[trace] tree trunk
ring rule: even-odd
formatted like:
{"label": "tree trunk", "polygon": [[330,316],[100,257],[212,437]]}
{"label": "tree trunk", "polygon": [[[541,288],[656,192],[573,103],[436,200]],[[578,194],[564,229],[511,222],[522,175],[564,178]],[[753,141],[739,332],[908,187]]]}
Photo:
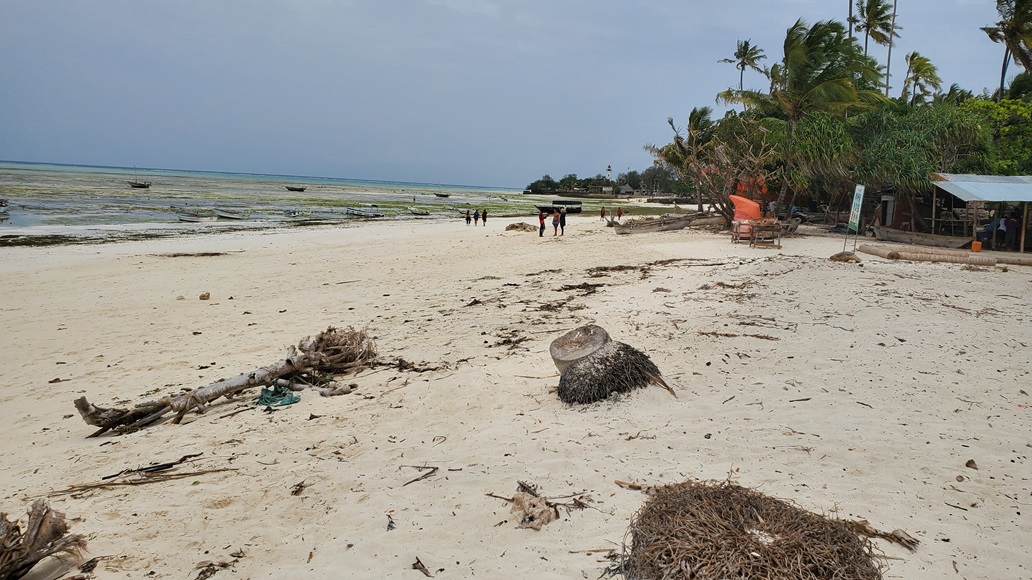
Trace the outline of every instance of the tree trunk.
{"label": "tree trunk", "polygon": [[1005,88],[1005,78],[1011,55],[1008,46],[1004,42],[1005,50],[1005,54],[1002,66],[999,92],[997,96],[997,102],[1001,102]]}
{"label": "tree trunk", "polygon": [[849,7],[848,14],[847,25],[849,37],[851,41],[853,38],[853,5],[852,0],[849,0],[848,7]]}
{"label": "tree trunk", "polygon": [[889,43],[886,68],[885,96],[889,97],[889,85],[891,61],[891,56],[895,35],[895,24],[897,0],[893,0],[893,14],[889,37]]}

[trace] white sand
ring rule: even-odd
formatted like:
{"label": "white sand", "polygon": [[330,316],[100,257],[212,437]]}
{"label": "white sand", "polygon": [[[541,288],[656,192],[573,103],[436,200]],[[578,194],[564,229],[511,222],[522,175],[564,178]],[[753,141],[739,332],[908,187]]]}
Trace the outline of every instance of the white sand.
{"label": "white sand", "polygon": [[[97,566],[95,578],[195,578],[203,563],[233,563],[214,578],[423,578],[412,566],[418,557],[436,578],[597,578],[610,561],[588,550],[618,548],[644,494],[616,486],[615,480],[654,484],[725,477],[814,511],[867,519],[879,530],[903,529],[922,542],[915,554],[880,540],[887,578],[1032,578],[1032,531],[1032,411],[1030,267],[968,269],[952,264],[892,262],[864,255],[862,266],[827,261],[843,244],[841,237],[808,236],[786,239],[782,251],[730,244],[728,236],[686,231],[620,237],[588,216],[572,216],[564,238],[502,231],[511,220],[492,219],[487,228],[452,222],[407,221],[341,229],[232,234],[93,246],[3,249],[0,264],[3,452],[0,510],[22,516],[33,498],[133,468],[203,452],[203,457],[179,470],[233,468],[185,479],[50,498],[88,538],[90,556],[110,556]],[[86,438],[91,432],[71,404],[81,394],[100,406],[127,406],[274,363],[288,346],[331,325],[369,327],[384,361],[403,360],[441,368],[424,374],[384,368],[345,380],[359,384],[358,393],[327,399],[307,390],[299,403],[271,414],[251,411],[219,419],[242,402],[217,403],[209,413],[125,436]],[[677,390],[677,398],[654,386],[619,400],[581,408],[566,407],[553,393],[559,379],[547,347],[560,334],[589,321],[649,355]],[[506,502],[486,495],[512,496],[520,480],[536,484],[550,497],[587,493],[594,503],[536,531],[516,528]],[[602,284],[593,295],[560,287],[585,282]],[[228,252],[214,257],[161,257],[170,252]],[[590,278],[586,270],[599,266],[633,266]],[[426,465],[440,467],[434,475],[406,486]],[[570,299],[553,313],[540,307]]]}

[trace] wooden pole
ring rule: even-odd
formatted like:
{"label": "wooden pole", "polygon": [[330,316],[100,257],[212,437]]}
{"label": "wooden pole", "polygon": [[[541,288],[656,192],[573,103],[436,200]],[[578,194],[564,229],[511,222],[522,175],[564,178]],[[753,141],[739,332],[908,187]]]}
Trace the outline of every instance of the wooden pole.
{"label": "wooden pole", "polygon": [[1024,202],[1024,209],[1023,213],[1021,238],[1019,252],[1024,253],[1026,237],[1028,226],[1028,210],[1029,202]]}
{"label": "wooden pole", "polygon": [[937,208],[937,192],[938,188],[933,186],[933,201],[932,205],[931,228],[931,233],[936,234],[935,224],[936,220]]}

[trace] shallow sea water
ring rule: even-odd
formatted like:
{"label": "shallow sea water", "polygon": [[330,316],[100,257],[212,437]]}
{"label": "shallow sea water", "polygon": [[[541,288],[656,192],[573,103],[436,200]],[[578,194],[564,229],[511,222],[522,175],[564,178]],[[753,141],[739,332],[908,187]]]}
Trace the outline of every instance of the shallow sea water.
{"label": "shallow sea water", "polygon": [[[241,174],[0,162],[0,197],[9,200],[8,216],[0,221],[0,237],[61,236],[100,238],[149,232],[157,234],[202,229],[228,229],[281,227],[316,222],[345,224],[368,219],[346,215],[345,207],[370,208],[374,206],[389,219],[417,219],[455,217],[461,209],[486,209],[493,215],[530,215],[541,198],[523,195],[520,190],[464,186],[269,175]],[[247,220],[223,220],[198,224],[179,221],[180,212],[210,213],[217,207],[246,213]],[[127,182],[132,179],[151,181],[150,189],[131,188]],[[287,186],[305,186],[305,192],[288,192]],[[414,208],[429,215],[415,215]]]}

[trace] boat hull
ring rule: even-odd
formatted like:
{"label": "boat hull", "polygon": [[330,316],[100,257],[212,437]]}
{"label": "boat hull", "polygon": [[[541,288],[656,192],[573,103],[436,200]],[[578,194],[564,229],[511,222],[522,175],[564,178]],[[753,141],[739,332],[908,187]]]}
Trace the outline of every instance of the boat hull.
{"label": "boat hull", "polygon": [[919,232],[908,232],[882,226],[874,226],[875,237],[881,241],[889,241],[908,244],[950,248],[961,248],[970,243],[972,239],[964,237],[948,236]]}
{"label": "boat hull", "polygon": [[184,222],[199,223],[215,222],[218,218],[217,216],[213,215],[185,214],[179,214],[179,220]]}
{"label": "boat hull", "polygon": [[621,235],[643,233],[680,230],[690,226],[721,225],[725,219],[721,216],[703,215],[685,215],[683,216],[668,216],[655,219],[635,220],[623,223],[610,222],[616,233]]}
{"label": "boat hull", "polygon": [[373,218],[384,217],[385,214],[377,210],[362,208],[355,208],[349,207],[345,209],[346,214],[351,216]]}
{"label": "boat hull", "polygon": [[237,220],[242,220],[249,219],[247,215],[242,213],[230,210],[224,209],[216,209],[215,213],[218,219]]}

